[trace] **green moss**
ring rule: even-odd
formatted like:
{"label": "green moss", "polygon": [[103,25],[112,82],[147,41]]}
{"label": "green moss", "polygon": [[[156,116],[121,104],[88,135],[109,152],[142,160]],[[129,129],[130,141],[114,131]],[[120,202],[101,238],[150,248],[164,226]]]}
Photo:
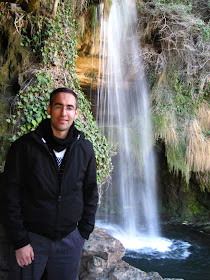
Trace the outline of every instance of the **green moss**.
{"label": "green moss", "polygon": [[210,183],[209,185],[210,179],[210,172],[206,172],[208,173],[196,173],[196,178],[199,183],[200,188],[203,193],[207,192],[205,191],[210,192]]}
{"label": "green moss", "polygon": [[202,221],[207,221],[209,217],[209,211],[208,207],[205,206],[204,201],[202,201],[201,194],[199,191],[199,190],[194,189],[190,191],[187,196],[186,207],[185,216],[187,221],[188,220],[189,222]]}
{"label": "green moss", "polygon": [[203,92],[203,96],[204,100],[206,100],[209,104],[210,102],[210,93],[209,95],[210,89],[210,82],[206,81],[204,85]]}
{"label": "green moss", "polygon": [[17,79],[18,74],[21,69],[22,63],[22,58],[23,56],[27,57],[24,52],[23,49],[20,44],[21,40],[21,38],[14,26],[13,21],[14,20],[10,18],[6,20],[1,22],[0,27],[0,36],[2,43],[0,43],[0,66],[1,64],[0,71],[0,88],[4,87],[6,85],[4,84],[10,85],[12,81],[16,78]]}
{"label": "green moss", "polygon": [[[194,81],[194,85],[193,85],[187,81],[187,76],[183,75],[182,71],[178,66],[177,70],[173,64],[168,71],[164,81],[161,85],[157,87],[154,85],[152,90],[153,108],[152,115],[154,127],[154,131],[157,138],[162,138],[165,143],[166,154],[169,170],[178,174],[180,170],[183,177],[184,177],[188,186],[191,173],[191,170],[186,161],[186,151],[187,145],[185,135],[186,124],[191,120],[194,120],[197,116],[197,111],[203,98],[199,93],[198,87],[196,88],[197,81]],[[204,133],[208,134],[208,131]]]}
{"label": "green moss", "polygon": [[184,144],[180,143],[179,142],[176,146],[171,144],[167,144],[166,149],[166,153],[169,170],[172,172],[174,172],[177,174],[178,174],[180,170],[187,183],[189,183],[190,176],[188,167],[185,160],[185,150],[186,148]]}
{"label": "green moss", "polygon": [[14,91],[18,89],[18,75],[23,65],[23,60],[22,58],[26,59],[28,55],[24,55],[24,51],[20,44],[21,40],[20,35],[17,31],[14,25],[14,21],[13,17],[9,15],[6,11],[6,4],[1,6],[2,19],[0,22],[0,85],[0,169],[2,170],[3,168],[7,151],[10,144],[8,140],[10,136],[11,132],[8,124],[5,120],[9,115],[10,108],[9,104],[12,100],[11,96]]}
{"label": "green moss", "polygon": [[112,0],[104,0],[104,12],[107,16],[107,18],[109,14],[111,9],[112,4]]}
{"label": "green moss", "polygon": [[97,19],[96,15],[97,11],[97,7],[96,6],[92,6],[89,8],[91,12],[91,28],[92,32],[96,29],[97,25]]}
{"label": "green moss", "polygon": [[194,198],[193,194],[190,198],[189,204],[188,205],[189,213],[191,216],[195,216],[199,215],[203,213],[205,209],[204,206],[199,203],[198,202],[196,198],[195,196]]}

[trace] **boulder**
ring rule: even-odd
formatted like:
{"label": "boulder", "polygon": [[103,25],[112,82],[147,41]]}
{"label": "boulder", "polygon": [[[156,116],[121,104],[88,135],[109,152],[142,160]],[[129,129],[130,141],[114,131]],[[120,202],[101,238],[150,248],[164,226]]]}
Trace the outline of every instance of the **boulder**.
{"label": "boulder", "polygon": [[130,265],[121,260],[125,253],[125,249],[120,241],[111,236],[104,230],[95,227],[94,232],[90,236],[89,240],[85,242],[80,268],[79,275],[79,280],[162,280],[163,278],[156,272],[151,272],[147,273]]}

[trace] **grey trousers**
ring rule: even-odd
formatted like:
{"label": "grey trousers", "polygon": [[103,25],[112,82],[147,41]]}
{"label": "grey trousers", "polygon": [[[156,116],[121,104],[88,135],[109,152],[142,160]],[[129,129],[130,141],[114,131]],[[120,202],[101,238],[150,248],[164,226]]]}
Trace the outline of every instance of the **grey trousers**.
{"label": "grey trousers", "polygon": [[59,241],[55,242],[49,239],[34,233],[29,232],[29,236],[31,240],[31,245],[34,251],[34,261],[29,265],[22,268],[17,265],[14,249],[11,254],[9,262],[9,275],[8,280],[40,280],[41,277],[46,267],[48,276],[48,280],[78,280],[78,273],[82,252],[84,241],[79,232],[77,228],[74,231]]}

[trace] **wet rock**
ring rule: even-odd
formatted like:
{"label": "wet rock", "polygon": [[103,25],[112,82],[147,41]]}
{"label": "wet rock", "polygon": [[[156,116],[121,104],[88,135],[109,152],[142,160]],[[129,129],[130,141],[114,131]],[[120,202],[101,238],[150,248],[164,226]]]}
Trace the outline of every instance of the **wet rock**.
{"label": "wet rock", "polygon": [[159,274],[158,272],[148,272],[146,278],[144,279],[149,280],[159,280],[163,279]]}
{"label": "wet rock", "polygon": [[[120,261],[118,265],[114,268],[112,272],[109,273],[109,278],[107,279],[114,280],[126,280],[137,279],[135,280],[147,279],[146,276],[147,276],[146,272],[140,270],[131,266],[125,262],[124,261]],[[162,279],[161,277],[160,279]]]}
{"label": "wet rock", "polygon": [[99,257],[95,256],[94,256],[89,260],[87,262],[87,271],[90,273],[97,274],[103,272],[103,271],[107,266],[107,264],[105,260]]}
{"label": "wet rock", "polygon": [[125,249],[119,240],[118,240],[107,234],[105,230],[100,229],[97,227],[95,227],[94,233],[91,234],[89,240],[85,244],[83,250],[83,256],[84,260],[93,256],[96,256],[106,261],[106,263],[107,267],[112,266],[125,255]]}
{"label": "wet rock", "polygon": [[163,278],[156,272],[151,272],[147,273],[130,265],[121,260],[125,253],[125,249],[121,243],[121,242],[111,236],[105,231],[95,227],[94,231],[91,235],[89,240],[85,242],[81,263],[79,275],[79,280],[162,280]]}

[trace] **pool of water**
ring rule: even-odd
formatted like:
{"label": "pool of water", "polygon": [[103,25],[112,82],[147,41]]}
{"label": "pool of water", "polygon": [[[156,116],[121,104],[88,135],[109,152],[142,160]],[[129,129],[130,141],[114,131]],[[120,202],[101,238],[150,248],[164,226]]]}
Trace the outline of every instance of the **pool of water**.
{"label": "pool of water", "polygon": [[[187,226],[180,226],[166,225],[162,227],[162,237],[155,241],[156,246],[150,244],[140,247],[137,249],[131,248],[126,250],[126,254],[123,259],[130,264],[146,272],[153,271],[157,271],[164,278],[182,278],[186,280],[210,280],[210,235],[197,231],[194,229]],[[142,243],[146,244],[143,236]],[[141,237],[139,237],[140,241]]]}

